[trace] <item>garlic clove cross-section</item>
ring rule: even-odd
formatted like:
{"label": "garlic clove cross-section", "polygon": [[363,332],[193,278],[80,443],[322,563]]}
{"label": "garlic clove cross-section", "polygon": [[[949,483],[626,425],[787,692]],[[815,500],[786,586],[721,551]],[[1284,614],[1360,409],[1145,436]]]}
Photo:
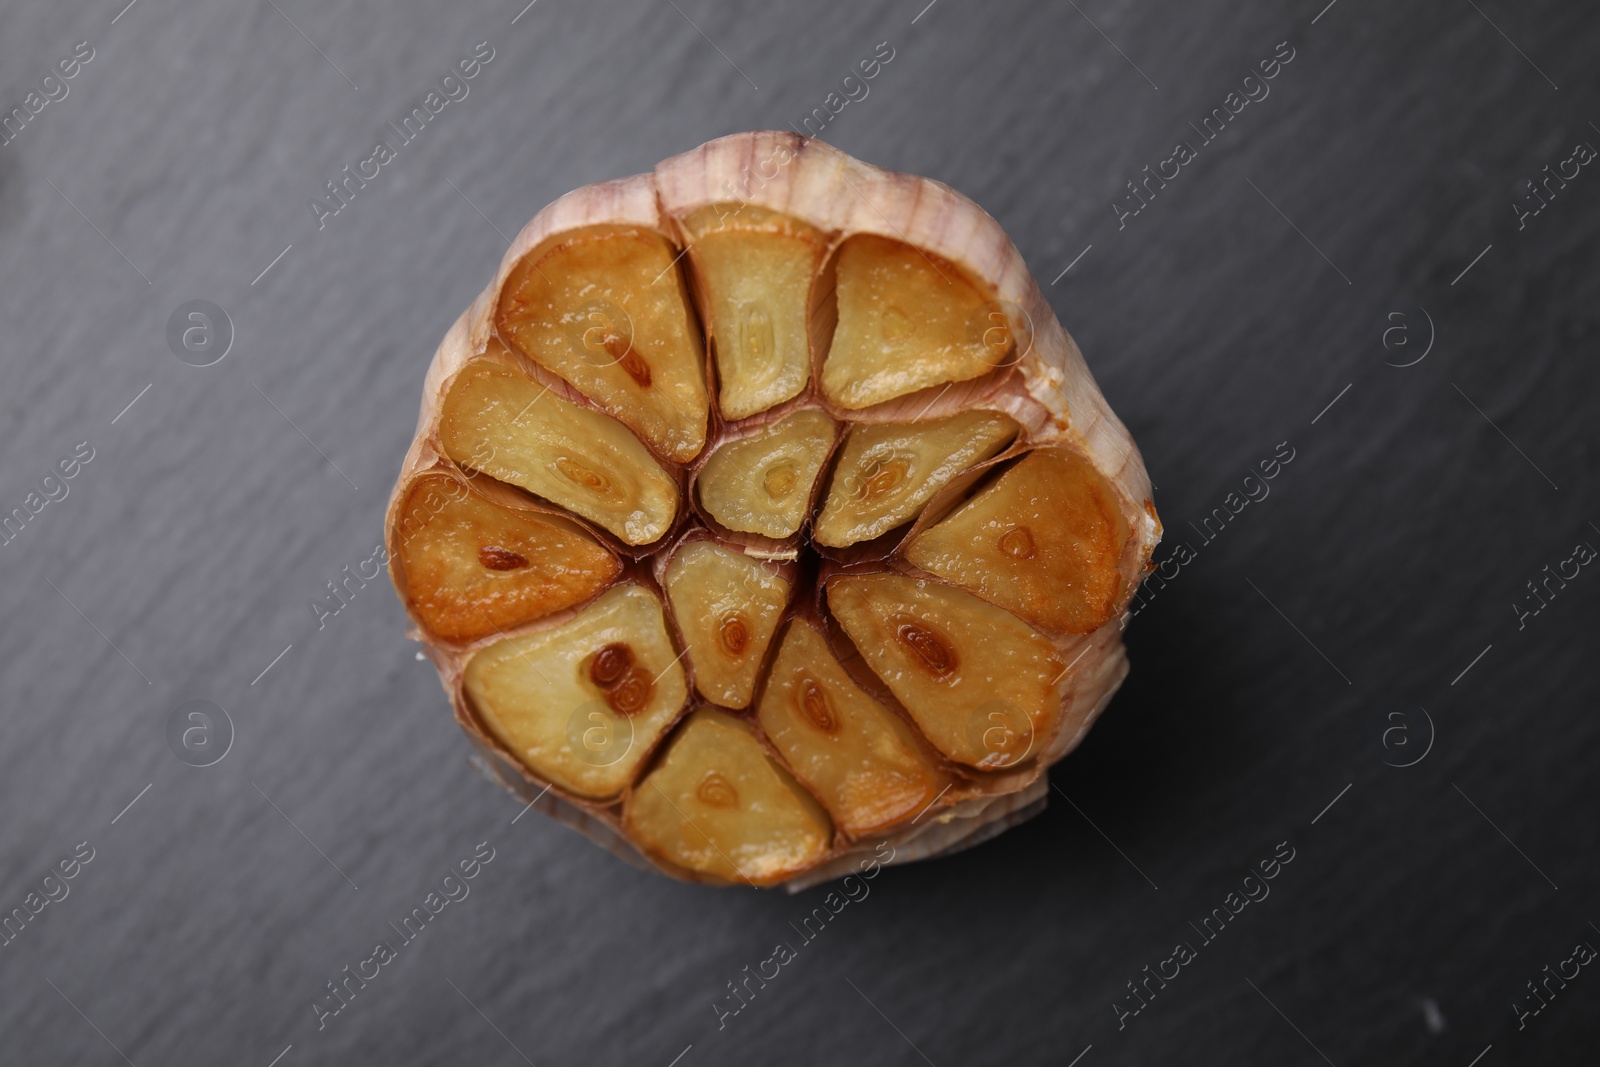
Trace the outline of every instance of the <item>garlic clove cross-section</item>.
{"label": "garlic clove cross-section", "polygon": [[601,799],[621,793],[648,751],[684,705],[688,689],[655,595],[637,585],[626,584],[614,587],[564,624],[496,641],[476,651],[465,666],[464,687],[466,695],[495,736],[530,767],[576,795]]}
{"label": "garlic clove cross-section", "polygon": [[814,798],[768,753],[749,725],[712,709],[702,709],[691,715],[660,760],[632,792],[624,806],[623,817],[636,842],[667,863],[729,881],[742,880],[754,885],[770,884],[808,868],[824,855],[833,837],[827,816]]}
{"label": "garlic clove cross-section", "polygon": [[1003,413],[972,410],[929,422],[898,424],[864,424],[850,429],[814,530],[817,544],[840,548],[877,537],[916,517],[936,493],[969,467],[1001,451],[1017,434],[1017,424]]}
{"label": "garlic clove cross-section", "polygon": [[819,797],[842,832],[858,838],[888,829],[917,815],[936,799],[951,780],[906,723],[854,682],[831,652],[822,633],[806,619],[792,620],[770,673],[758,713],[759,724],[796,775]]}
{"label": "garlic clove cross-section", "polygon": [[769,645],[791,597],[791,582],[776,566],[751,558],[735,548],[709,540],[695,540],[674,551],[664,573],[663,584],[688,657],[694,665],[696,687],[703,698],[722,707],[741,708],[751,703]]}

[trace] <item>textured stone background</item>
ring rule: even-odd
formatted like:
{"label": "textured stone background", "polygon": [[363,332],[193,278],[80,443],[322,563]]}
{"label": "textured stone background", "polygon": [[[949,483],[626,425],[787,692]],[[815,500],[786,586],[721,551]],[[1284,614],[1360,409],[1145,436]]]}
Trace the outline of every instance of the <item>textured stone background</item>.
{"label": "textured stone background", "polygon": [[[1595,496],[1598,174],[1591,164],[1519,231],[1512,206],[1526,180],[1600,139],[1600,14],[1577,3],[1323,1],[825,4],[504,2],[345,4],[9,3],[0,15],[0,109],[11,110],[82,40],[95,56],[0,154],[0,512],[22,505],[55,463],[86,441],[95,457],[0,553],[8,609],[0,626],[0,909],[21,908],[51,866],[86,840],[95,857],[0,953],[0,1060],[13,1064],[634,1063],[1238,1064],[1589,1063],[1600,1034],[1600,975],[1587,968],[1519,1030],[1511,1005],[1582,940],[1600,946],[1595,786],[1600,568],[1591,566],[1518,629],[1526,583],[1600,536]],[[825,138],[866,160],[943,179],[986,206],[1012,234],[1145,452],[1169,538],[1197,552],[1131,625],[1132,677],[1085,745],[1056,769],[1049,812],[979,850],[883,874],[721,1031],[711,1004],[823,898],[686,887],[630,868],[511,800],[479,776],[387,585],[373,584],[319,631],[309,603],[380,542],[382,507],[411,433],[426,360],[525,219],[569,187],[631,173],[719,134],[798,122],[883,40],[895,57]],[[482,40],[495,50],[482,75],[320,232],[307,203]],[[473,887],[319,1032],[310,1003],[482,840],[496,853]],[[1111,203],[1284,40],[1296,58],[1150,205],[1119,228]],[[1272,886],[1120,1031],[1113,1003],[1282,841],[1296,852]],[[174,707],[198,698],[224,707],[235,731],[226,759],[202,770],[178,761],[165,732]],[[192,298],[224,308],[236,336],[225,359],[197,369],[168,350],[168,316]],[[1212,543],[1192,527],[1283,441],[1296,458]]]}

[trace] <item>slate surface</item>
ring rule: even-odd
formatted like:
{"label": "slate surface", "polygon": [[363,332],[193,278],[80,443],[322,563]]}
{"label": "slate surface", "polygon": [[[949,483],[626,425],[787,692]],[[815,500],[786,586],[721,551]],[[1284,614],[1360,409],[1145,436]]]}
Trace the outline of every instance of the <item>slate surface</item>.
{"label": "slate surface", "polygon": [[[1600,14],[1585,4],[1320,2],[813,4],[489,2],[321,4],[9,3],[0,17],[0,107],[19,107],[81,40],[94,54],[0,153],[0,512],[56,494],[0,551],[8,609],[0,626],[0,908],[58,895],[0,949],[0,1061],[9,1064],[605,1063],[1436,1064],[1589,1063],[1600,1035],[1600,975],[1587,968],[1536,1002],[1526,985],[1600,937],[1595,825],[1600,574],[1586,566],[1534,615],[1527,584],[1600,539],[1595,483],[1598,176],[1588,165],[1518,225],[1523,183],[1600,141]],[[1049,811],[974,852],[882,874],[808,943],[794,929],[824,896],[707,891],[636,871],[515,803],[480,777],[386,585],[372,584],[319,631],[310,603],[380,543],[382,506],[411,433],[425,362],[526,218],[569,187],[629,173],[727,131],[798,124],[883,40],[895,58],[824,135],[863,159],[944,179],[985,205],[1012,234],[1146,455],[1166,526],[1169,576],[1128,630],[1134,674],[1085,745],[1056,769]],[[478,78],[321,230],[307,204],[483,40],[495,53]],[[319,1031],[313,1002],[482,841],[494,852],[471,888]],[[168,719],[190,699],[220,704],[235,729],[225,759],[201,769],[175,759]],[[168,317],[191,299],[222,307],[235,335],[225,359],[195,368],[168,349]],[[1282,41],[1294,56],[1211,143],[1196,127]],[[1210,942],[1195,927],[1284,842],[1294,859]],[[799,955],[719,1030],[716,1000],[783,940]],[[1200,522],[1283,444],[1295,457],[1213,539]],[[1114,202],[1185,139],[1197,153],[1147,205],[1119,222]],[[1141,1010],[1127,987],[1187,941],[1197,954]],[[64,884],[43,877],[83,841],[94,857]],[[94,455],[66,483],[40,481],[81,444]]]}

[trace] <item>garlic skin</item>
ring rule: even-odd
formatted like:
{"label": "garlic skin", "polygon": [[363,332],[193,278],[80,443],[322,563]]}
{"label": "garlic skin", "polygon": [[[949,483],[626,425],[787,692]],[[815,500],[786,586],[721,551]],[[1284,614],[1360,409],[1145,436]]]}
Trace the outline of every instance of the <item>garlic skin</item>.
{"label": "garlic skin", "polygon": [[[1127,674],[1121,616],[1146,572],[1162,530],[1141,456],[1011,241],[983,208],[936,180],[879,169],[811,138],[773,131],[728,135],[660,163],[653,172],[574,189],[539,212],[514,239],[490,284],[445,334],[426,373],[418,424],[385,518],[391,577],[482,767],[511,792],[631,863],[702,883],[781,885],[793,891],[844,875],[886,841],[897,864],[972,846],[1043,809],[1049,767],[1078,744]],[[631,582],[659,599],[678,652],[723,632],[701,619],[677,618],[698,600],[665,584],[676,555],[707,539],[765,569],[790,598],[781,621],[760,620],[760,681],[731,665],[698,690],[693,655],[681,657],[686,696],[664,729],[639,730],[643,748],[626,756],[639,773],[617,798],[562,787],[518,759],[467,692],[468,667],[481,652],[534,635],[562,633],[605,593],[544,611],[525,594],[525,622],[460,628],[466,640],[430,628],[422,611],[427,575],[407,572],[404,548],[420,527],[407,513],[419,479],[446,479],[521,514],[558,516],[568,552],[621,563],[608,588]],[[747,729],[787,784],[783,753],[764,733],[756,710],[789,626],[828,641],[841,699],[884,708],[907,726],[899,747],[927,765],[913,780],[947,784],[922,811],[879,830],[870,818],[834,819],[824,847],[807,834],[824,802],[806,796],[777,848],[785,861],[740,863],[727,870],[726,855],[697,868],[647,835],[662,821],[641,790],[692,717],[707,738]],[[954,604],[976,594],[1012,615],[1037,664],[1059,665],[1059,675],[1027,690],[1049,713],[1028,712],[1026,751],[1008,733],[986,762],[969,749],[973,738],[999,738],[1007,727],[983,724],[931,745],[871,662],[877,650],[855,649],[830,611],[834,587],[876,588],[910,581],[952,591],[928,602]],[[588,451],[620,466],[595,474],[633,492],[627,511],[576,513],[500,481],[506,460],[447,449],[446,398],[485,364],[524,376],[534,392],[622,425],[635,445]],[[961,519],[1038,449],[1065,456],[1094,483],[1096,543],[1078,554],[1097,570],[1068,611],[1030,576],[950,563],[952,532],[976,538],[991,526]],[[833,482],[892,488],[895,457],[852,473],[841,468],[853,428],[873,429],[872,441],[952,419],[986,434],[965,460],[923,463],[939,477],[931,495],[888,526],[857,517],[821,542],[812,533],[828,502]],[[635,274],[667,248],[676,257],[659,278],[620,282],[605,302],[573,308],[567,277],[537,278],[538,264],[610,262],[583,250],[605,238]],[[1026,569],[1036,547],[1056,574],[1073,561],[1076,542],[996,529],[987,559]],[[783,502],[754,519],[733,515],[706,487],[749,484]],[[893,362],[920,328],[948,340],[927,368],[897,371]],[[724,445],[774,440],[772,471],[740,471]],[[944,279],[961,315],[916,314],[893,301],[928,299]],[[539,315],[593,313],[564,336],[540,327]],[[749,703],[708,713],[704,690]],[[942,578],[912,564],[907,548],[920,543]],[[654,286],[635,325],[625,310],[644,285]],[[509,557],[485,546],[479,557],[492,569]],[[671,311],[673,291],[686,303],[686,320]],[[872,303],[872,292],[914,294]],[[705,749],[747,751],[745,740]],[[696,345],[698,364],[689,367],[683,346]],[[813,766],[794,780],[825,780]]]}

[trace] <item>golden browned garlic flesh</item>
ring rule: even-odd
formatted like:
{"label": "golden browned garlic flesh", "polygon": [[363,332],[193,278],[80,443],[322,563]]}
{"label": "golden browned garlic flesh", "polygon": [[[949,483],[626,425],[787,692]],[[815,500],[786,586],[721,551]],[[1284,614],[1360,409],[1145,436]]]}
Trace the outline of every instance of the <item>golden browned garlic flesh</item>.
{"label": "golden browned garlic flesh", "polygon": [[578,188],[542,210],[517,236],[490,285],[447,333],[427,374],[418,429],[388,509],[390,574],[463,726],[492,774],[520,797],[627,859],[687,880],[797,888],[840,875],[889,843],[895,863],[972,846],[1043,808],[1047,769],[1076,745],[1127,674],[1121,623],[1161,532],[1141,457],[1008,237],[980,207],[937,181],[874,168],[815,140],[769,131],[722,137],[639,176]]}

